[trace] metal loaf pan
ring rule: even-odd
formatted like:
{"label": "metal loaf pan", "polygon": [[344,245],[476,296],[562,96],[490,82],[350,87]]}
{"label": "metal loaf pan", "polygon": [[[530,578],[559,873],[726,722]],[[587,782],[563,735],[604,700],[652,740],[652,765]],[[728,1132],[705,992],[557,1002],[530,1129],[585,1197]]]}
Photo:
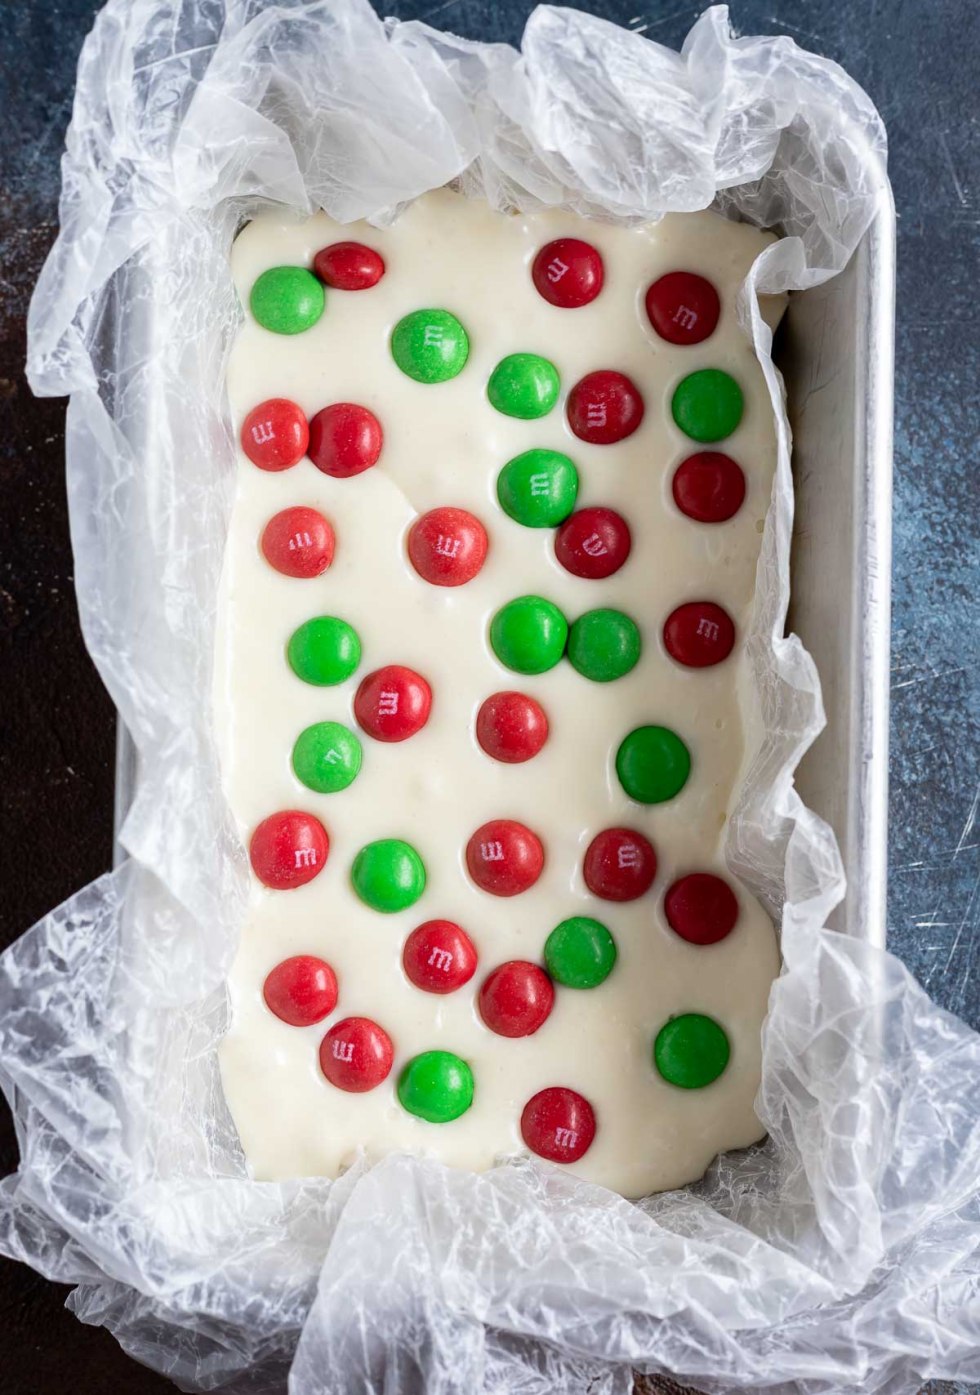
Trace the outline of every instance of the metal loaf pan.
{"label": "metal loaf pan", "polygon": [[[815,658],[822,683],[828,725],[799,767],[796,784],[806,804],[827,821],[838,835],[849,891],[833,922],[836,928],[879,944],[884,944],[886,887],[890,557],[895,215],[888,184],[883,180],[879,212],[845,271],[822,286],[793,295],[777,337],[775,359],[785,378],[794,443],[796,522],[792,559],[792,597],[788,622]],[[137,762],[135,747],[120,720],[117,740],[114,863],[125,857],[118,835],[132,798]]]}
{"label": "metal loaf pan", "polygon": [[837,836],[848,884],[846,898],[831,918],[831,926],[883,947],[886,928],[888,748],[890,649],[891,510],[895,277],[895,212],[890,189],[883,175],[877,214],[844,272],[821,286],[793,295],[777,339],[776,360],[785,378],[792,431],[796,506],[788,629],[798,634],[816,661],[828,724],[799,765],[795,784],[805,803],[828,822]]}

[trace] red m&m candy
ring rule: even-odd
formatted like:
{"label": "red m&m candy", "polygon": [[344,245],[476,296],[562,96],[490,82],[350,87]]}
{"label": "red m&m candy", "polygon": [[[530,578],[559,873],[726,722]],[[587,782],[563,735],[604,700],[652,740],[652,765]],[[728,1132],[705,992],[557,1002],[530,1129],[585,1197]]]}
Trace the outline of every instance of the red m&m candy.
{"label": "red m&m candy", "polygon": [[494,759],[504,763],[521,763],[534,757],[542,748],[548,736],[549,726],[545,712],[537,701],[525,694],[514,691],[502,691],[489,696],[480,707],[476,723],[476,735],[481,748]]}
{"label": "red m&m candy", "polygon": [[363,1017],[350,1017],[335,1024],[324,1037],[319,1047],[319,1059],[321,1071],[328,1081],[338,1088],[351,1093],[361,1093],[371,1090],[384,1081],[392,1067],[394,1052],[390,1037],[375,1021]]}
{"label": "red m&m candy", "polygon": [[339,478],[353,477],[374,465],[380,456],[383,442],[382,428],[377,418],[365,407],[358,404],[342,402],[321,409],[310,421],[308,454],[313,463],[325,474]]}
{"label": "red m&m candy", "polygon": [[634,900],[648,891],[656,875],[657,861],[653,846],[641,833],[628,828],[616,827],[601,831],[592,841],[585,854],[583,870],[587,887],[596,896],[606,900],[621,902]]}
{"label": "red m&m candy", "polygon": [[314,258],[314,270],[317,276],[328,285],[336,289],[352,291],[370,288],[378,283],[385,271],[385,264],[380,254],[372,248],[355,241],[342,241],[330,245],[319,251]]}
{"label": "red m&m candy", "polygon": [[680,664],[687,667],[703,668],[722,662],[731,653],[735,640],[734,622],[722,607],[712,602],[698,601],[682,605],[673,611],[664,623],[663,638],[667,652]]}
{"label": "red m&m candy", "polygon": [[257,826],[250,841],[249,854],[253,870],[261,882],[272,889],[287,890],[304,885],[318,875],[326,862],[329,850],[329,839],[325,828],[312,814],[296,810],[287,810],[271,814]]}
{"label": "red m&m candy", "polygon": [[569,426],[576,436],[589,443],[605,445],[621,441],[637,430],[644,416],[644,402],[637,387],[626,375],[612,370],[598,370],[583,377],[571,390],[566,407]]}
{"label": "red m&m candy", "polygon": [[523,1037],[535,1033],[549,1016],[554,1002],[554,988],[548,975],[537,965],[526,961],[514,960],[501,965],[484,980],[478,995],[479,1010],[485,1024],[496,1034],[512,1038]]}
{"label": "red m&m candy", "polygon": [[574,238],[559,238],[543,246],[536,255],[532,265],[532,280],[539,293],[551,304],[563,308],[578,308],[594,300],[602,288],[604,277],[603,260],[597,249],[584,241]]}
{"label": "red m&m candy", "polygon": [[703,451],[690,456],[681,463],[675,472],[672,483],[673,496],[678,508],[690,518],[702,523],[721,523],[734,516],[743,503],[746,491],[745,478],[740,466],[723,452]]}
{"label": "red m&m candy", "polygon": [[297,506],[282,511],[270,519],[262,533],[261,548],[264,557],[275,570],[288,577],[308,579],[321,575],[332,562],[335,544],[334,532],[328,520],[318,511],[309,507]]}
{"label": "red m&m candy", "polygon": [[422,676],[405,666],[388,665],[367,675],[358,687],[354,700],[354,715],[365,733],[380,741],[393,743],[402,741],[417,733],[426,723],[430,714],[432,697],[430,686]]}
{"label": "red m&m candy", "polygon": [[596,1129],[594,1112],[588,1101],[575,1091],[564,1087],[551,1087],[538,1092],[526,1104],[521,1116],[521,1133],[526,1146],[538,1156],[557,1163],[570,1163],[579,1160],[588,1150],[594,1140]]}
{"label": "red m&m candy", "polygon": [[431,920],[417,927],[407,938],[403,950],[402,962],[406,974],[413,984],[424,991],[443,994],[456,990],[472,978],[477,964],[477,954],[470,938],[460,926],[448,920]]}
{"label": "red m&m candy", "polygon": [[303,1027],[315,1024],[331,1013],[336,1006],[338,994],[337,980],[334,971],[326,961],[311,955],[298,955],[284,960],[267,975],[263,988],[263,996],[267,1006],[279,1018],[290,1025]]}
{"label": "red m&m candy", "polygon": [[675,881],[667,891],[664,904],[667,921],[671,929],[682,938],[696,945],[710,945],[723,939],[734,929],[739,913],[738,902],[729,884],[718,876],[708,873],[691,873]]}
{"label": "red m&m candy", "polygon": [[305,415],[297,404],[287,399],[275,398],[261,403],[246,416],[241,433],[242,448],[251,462],[264,471],[277,472],[294,466],[306,453],[309,440],[309,427]]}
{"label": "red m&m candy", "polygon": [[538,880],[544,865],[544,852],[541,840],[528,828],[515,820],[497,819],[483,824],[469,839],[466,849],[466,864],[473,881],[484,891],[502,897],[510,897],[526,891]]}
{"label": "red m&m candy", "polygon": [[413,566],[420,576],[433,585],[455,587],[472,580],[480,570],[486,558],[488,546],[487,532],[480,520],[464,509],[453,507],[440,507],[425,513],[413,524],[408,537],[408,553]]}
{"label": "red m&m candy", "polygon": [[614,510],[603,507],[590,507],[576,511],[558,528],[555,539],[555,551],[558,560],[565,569],[574,575],[589,579],[603,579],[617,572],[628,558],[631,548],[631,534],[626,521]]}
{"label": "red m&m candy", "polygon": [[705,278],[689,272],[675,271],[662,276],[647,289],[645,300],[646,310],[652,326],[659,336],[672,344],[689,345],[700,343],[712,334],[717,325],[720,313],[720,301],[715,287]]}

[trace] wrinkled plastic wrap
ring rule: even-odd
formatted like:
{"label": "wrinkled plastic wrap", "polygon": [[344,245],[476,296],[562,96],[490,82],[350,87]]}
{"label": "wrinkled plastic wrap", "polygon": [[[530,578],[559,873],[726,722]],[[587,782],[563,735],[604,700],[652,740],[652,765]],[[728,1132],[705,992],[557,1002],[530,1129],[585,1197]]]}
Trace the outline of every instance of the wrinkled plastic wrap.
{"label": "wrinkled plastic wrap", "polygon": [[[731,39],[723,7],[699,20],[680,55],[571,9],[539,8],[529,20],[522,52],[455,39],[419,24],[381,23],[364,0],[111,0],[84,48],[63,176],[62,229],[31,306],[29,378],[39,394],[68,394],[67,463],[78,598],[87,644],[138,748],[139,780],[122,836],[131,858],[31,929],[0,961],[0,1078],[15,1111],[23,1164],[0,1188],[0,1250],[75,1288],[69,1306],[184,1388],[323,1395],[627,1394],[632,1372],[670,1372],[707,1390],[911,1391],[927,1376],[980,1379],[978,1038],[931,1004],[894,957],[823,927],[844,886],[833,837],[794,795],[790,772],[822,721],[817,676],[797,640],[783,638],[792,507],[785,417],[750,650],[766,733],[733,822],[730,859],[782,917],[783,974],[772,990],[759,1107],[769,1142],[719,1160],[700,1185],[633,1204],[550,1167],[512,1160],[480,1176],[399,1155],[331,1182],[251,1183],[221,1092],[214,1050],[228,1018],[223,986],[245,893],[246,863],[220,796],[208,708],[216,589],[235,463],[222,377],[239,316],[226,258],[236,226],[266,200],[383,222],[427,189],[452,181],[503,208],[561,204],[590,216],[633,221],[711,204],[788,234],[755,264],[753,290],[811,286],[842,266],[873,218],[883,186],[884,136],[875,110],[840,68],[781,39]],[[740,303],[779,402],[767,331],[749,296]]]}

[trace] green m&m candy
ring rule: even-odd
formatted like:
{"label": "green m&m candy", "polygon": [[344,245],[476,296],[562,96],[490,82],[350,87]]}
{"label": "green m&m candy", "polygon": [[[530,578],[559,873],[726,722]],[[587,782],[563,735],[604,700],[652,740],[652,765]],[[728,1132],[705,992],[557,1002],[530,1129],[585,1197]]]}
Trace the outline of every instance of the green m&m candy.
{"label": "green m&m candy", "polygon": [[687,1013],[671,1019],[661,1028],[655,1039],[653,1053],[655,1066],[662,1078],[674,1085],[687,1089],[696,1089],[709,1085],[724,1072],[730,1057],[730,1045],[727,1035],[721,1026],[711,1018],[698,1013]]}
{"label": "green m&m candy", "polygon": [[552,979],[565,986],[577,989],[590,989],[602,983],[613,969],[617,955],[616,945],[610,932],[600,921],[587,917],[572,917],[560,923],[547,938],[544,950],[545,964]]}
{"label": "green m&m candy", "polygon": [[490,642],[496,657],[507,667],[522,674],[540,674],[552,668],[560,661],[565,649],[568,633],[567,620],[555,604],[537,595],[527,595],[515,599],[504,606],[493,617],[490,628]]}
{"label": "green m&m candy", "polygon": [[359,638],[352,626],[342,619],[332,616],[320,616],[309,620],[296,629],[288,642],[287,651],[288,661],[295,674],[305,682],[320,686],[333,686],[346,680],[356,669],[361,659],[361,647]]}
{"label": "green m&m candy", "polygon": [[292,756],[292,765],[297,778],[310,789],[322,793],[338,792],[348,787],[358,775],[362,760],[362,748],[359,739],[349,728],[338,722],[326,721],[309,726],[301,732],[294,745]]}
{"label": "green m&m candy", "polygon": [[463,1059],[453,1053],[442,1050],[430,1050],[414,1057],[405,1066],[398,1081],[397,1092],[400,1103],[409,1112],[432,1123],[450,1122],[465,1113],[472,1103],[474,1091],[474,1082],[471,1069]]}
{"label": "green m&m candy", "polygon": [[406,375],[423,384],[441,383],[457,376],[466,364],[469,353],[469,340],[463,325],[456,316],[444,309],[433,308],[413,311],[402,318],[392,332],[390,346],[395,363]]}
{"label": "green m&m candy", "polygon": [[374,909],[384,913],[393,913],[413,905],[423,893],[426,883],[426,871],[420,855],[410,844],[399,839],[383,839],[368,844],[356,855],[351,872],[351,879],[354,890],[362,901]]}
{"label": "green m&m candy", "polygon": [[277,334],[292,335],[306,331],[318,321],[324,311],[325,295],[323,284],[307,269],[297,266],[282,266],[272,268],[261,274],[253,285],[250,296],[250,309],[257,322],[264,328]]}
{"label": "green m&m candy", "polygon": [[573,512],[578,492],[579,478],[575,464],[567,455],[551,449],[535,448],[526,451],[507,462],[498,475],[497,494],[501,507],[515,521],[528,527],[538,528],[557,527]]}
{"label": "green m&m candy", "polygon": [[616,771],[623,789],[632,799],[644,804],[656,804],[673,798],[683,787],[690,773],[690,754],[684,742],[670,729],[660,726],[651,725],[636,728],[625,737],[619,747],[616,758]]}
{"label": "green m&m candy", "polygon": [[635,622],[624,613],[614,609],[600,608],[585,613],[571,625],[568,643],[568,658],[574,668],[585,677],[596,682],[609,682],[624,676],[635,667],[641,652],[640,632]]}
{"label": "green m&m candy", "polygon": [[506,357],[497,364],[488,381],[487,392],[491,404],[503,414],[525,420],[539,418],[547,414],[557,402],[560,386],[559,375],[554,365],[542,356],[530,353],[516,353]]}
{"label": "green m&m candy", "polygon": [[738,384],[729,374],[717,369],[703,369],[690,374],[682,380],[675,390],[672,400],[672,412],[675,423],[690,438],[703,443],[717,442],[732,434],[740,423],[744,408],[743,394]]}

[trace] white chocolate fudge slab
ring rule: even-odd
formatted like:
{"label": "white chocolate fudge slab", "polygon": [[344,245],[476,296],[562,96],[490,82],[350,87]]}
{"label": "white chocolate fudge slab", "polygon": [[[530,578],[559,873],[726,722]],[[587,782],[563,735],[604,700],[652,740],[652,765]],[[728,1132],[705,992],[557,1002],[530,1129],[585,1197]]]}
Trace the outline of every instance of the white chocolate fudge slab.
{"label": "white chocolate fudge slab", "polygon": [[[386,230],[276,212],[261,215],[236,238],[231,261],[246,319],[229,362],[228,389],[235,431],[257,403],[283,396],[311,415],[332,402],[363,403],[384,425],[379,463],[353,478],[331,478],[307,459],[280,473],[258,470],[241,451],[220,599],[214,709],[226,793],[244,841],[272,811],[300,808],[317,816],[331,838],[323,872],[297,890],[271,890],[254,878],[230,984],[234,1019],[219,1053],[225,1092],[255,1178],[336,1175],[358,1157],[405,1150],[476,1170],[522,1150],[521,1109],[538,1090],[565,1085],[589,1099],[597,1116],[595,1141],[569,1171],[633,1197],[695,1180],[719,1151],[749,1145],[762,1134],[752,1107],[760,1076],[760,1030],[779,957],[771,921],[724,867],[722,848],[743,754],[741,638],[751,617],[757,560],[775,463],[774,423],[762,373],[735,317],[735,291],[770,236],[706,213],[669,216],[658,225],[624,230],[558,212],[505,216],[445,190],[424,196]],[[633,550],[622,569],[601,582],[572,575],[556,562],[553,529],[524,527],[503,513],[495,492],[500,467],[532,446],[567,452],[580,471],[578,507],[608,505],[629,521]],[[489,619],[507,601],[530,592],[551,599],[570,620],[598,606],[621,609],[639,624],[644,650],[634,670],[612,683],[589,682],[566,659],[538,677],[509,672],[488,645]],[[610,977],[589,991],[558,986],[552,1013],[534,1035],[507,1039],[483,1025],[476,994],[488,971],[511,959],[541,962],[545,938],[562,919],[594,916],[612,931],[619,955]],[[743,465],[746,501],[729,522],[700,525],[677,510],[670,487],[677,464],[702,448],[673,424],[670,398],[680,378],[700,368],[722,368],[742,386],[746,410],[735,432],[716,446]],[[387,268],[378,285],[364,291],[327,290],[324,314],[304,334],[274,334],[258,325],[247,307],[255,278],[274,265],[310,266],[321,247],[354,239],[380,251]],[[408,563],[405,535],[418,514],[447,504],[475,513],[489,532],[488,560],[474,579],[454,589],[427,584]],[[509,899],[487,894],[468,877],[463,850],[475,828],[493,818],[517,819],[538,833],[545,848],[545,870],[531,889]],[[359,679],[385,664],[407,664],[432,686],[432,714],[421,732],[396,745],[360,733],[352,705]],[[426,306],[450,309],[465,325],[471,348],[464,371],[443,384],[416,383],[396,366],[388,345],[393,326],[407,313]],[[653,723],[673,729],[691,750],[691,777],[673,800],[644,806],[625,795],[613,767],[618,743],[635,727]],[[629,374],[646,402],[641,427],[616,445],[589,445],[572,435],[563,410],[569,387],[601,367]],[[654,1069],[652,1041],[668,1019],[693,1011],[721,1023],[732,1047],[727,1069],[704,1089],[678,1089]],[[680,268],[709,278],[721,296],[720,324],[704,343],[676,347],[655,335],[643,309],[644,290],[661,275]],[[651,891],[629,903],[598,900],[583,883],[583,855],[594,834],[613,825],[637,829],[654,844],[659,866]],[[380,1022],[394,1043],[394,1069],[380,1086],[358,1095],[334,1087],[318,1069],[318,1045],[331,1024],[352,1015]],[[480,961],[471,982],[446,996],[419,991],[401,968],[403,941],[419,923],[436,917],[458,922],[474,942]],[[411,909],[384,915],[361,902],[350,884],[351,865],[362,846],[380,838],[405,838],[425,860],[427,889]],[[404,1062],[429,1049],[452,1051],[470,1064],[475,1085],[472,1107],[450,1123],[429,1123],[402,1108],[395,1089]],[[476,710],[487,695],[508,688],[531,694],[546,710],[551,734],[540,753],[522,765],[492,761],[473,738]],[[695,870],[723,875],[739,898],[736,929],[709,947],[686,942],[666,925],[662,898],[673,880]],[[317,508],[337,534],[333,564],[315,580],[281,576],[264,559],[257,543],[269,518],[293,504]],[[284,655],[292,631],[315,615],[341,616],[358,631],[364,651],[356,674],[335,688],[301,682]],[[276,964],[299,953],[320,956],[336,971],[338,1007],[319,1025],[291,1027],[265,1006],[262,983]],[[594,302],[573,310],[551,306],[532,286],[529,264],[540,247],[558,237],[582,237],[602,253],[606,282]],[[332,719],[359,733],[365,754],[358,778],[343,792],[319,795],[301,784],[290,767],[292,745],[304,727]],[[662,623],[678,604],[708,598],[725,607],[739,635],[732,657],[710,668],[682,668],[663,649]],[[494,365],[516,351],[545,355],[561,373],[561,402],[537,421],[497,412],[485,392]]]}

